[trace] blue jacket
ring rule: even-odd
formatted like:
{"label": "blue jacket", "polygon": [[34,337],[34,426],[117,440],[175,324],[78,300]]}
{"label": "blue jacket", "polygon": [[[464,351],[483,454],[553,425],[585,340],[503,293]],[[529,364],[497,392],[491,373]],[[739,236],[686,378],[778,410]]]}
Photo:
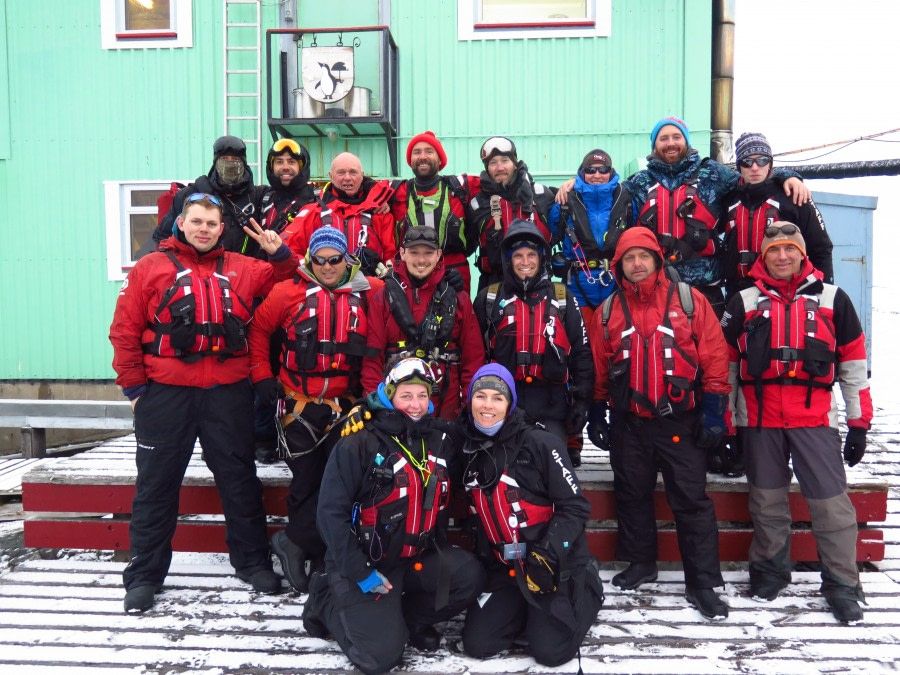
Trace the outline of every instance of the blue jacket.
{"label": "blue jacket", "polygon": [[[606,184],[587,184],[580,175],[576,175],[574,188],[584,205],[587,212],[591,231],[597,244],[602,246],[608,230],[610,215],[620,178],[615,172]],[[578,267],[573,267],[567,279],[567,287],[576,298],[580,306],[596,308],[617,288],[615,282],[609,275],[603,275],[603,281],[609,281],[608,286],[601,283],[599,273],[592,273],[593,283],[589,280],[587,275]],[[549,216],[549,225],[553,238],[562,242],[562,251],[567,260],[577,260],[571,242],[565,233],[565,227],[561,220],[560,204],[554,203]]]}

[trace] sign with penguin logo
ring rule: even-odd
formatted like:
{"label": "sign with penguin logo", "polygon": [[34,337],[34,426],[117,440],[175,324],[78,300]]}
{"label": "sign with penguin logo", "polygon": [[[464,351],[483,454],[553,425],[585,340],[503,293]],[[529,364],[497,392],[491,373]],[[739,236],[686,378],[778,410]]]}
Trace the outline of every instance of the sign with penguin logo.
{"label": "sign with penguin logo", "polygon": [[336,102],[346,97],[353,87],[354,77],[354,47],[306,47],[301,50],[301,79],[304,91],[313,99],[326,104]]}

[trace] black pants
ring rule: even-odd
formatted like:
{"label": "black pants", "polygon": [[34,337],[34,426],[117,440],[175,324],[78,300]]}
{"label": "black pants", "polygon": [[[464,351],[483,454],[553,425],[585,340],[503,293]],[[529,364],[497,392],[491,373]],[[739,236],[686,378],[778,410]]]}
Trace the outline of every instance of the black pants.
{"label": "black pants", "polygon": [[251,573],[264,568],[272,569],[266,530],[266,518],[262,503],[262,486],[256,475],[253,442],[253,390],[247,381],[207,389],[151,383],[146,393],[140,397],[135,410],[136,460],[138,475],[129,533],[132,558],[123,575],[126,589],[146,585],[161,585],[169,569],[172,553],[171,541],[176,528],[180,487],[197,438],[203,449],[206,463],[213,474],[225,514],[226,537],[231,563],[236,570]]}
{"label": "black pants", "polygon": [[614,475],[614,486],[618,524],[617,559],[630,562],[655,562],[658,556],[657,531],[654,498],[658,470],[662,473],[667,500],[674,514],[680,553],[683,561],[686,584],[698,588],[712,588],[723,584],[719,562],[717,523],[713,504],[706,492],[706,452],[696,446],[693,435],[697,420],[696,414],[685,414],[681,423],[666,419],[643,419],[630,414],[614,414],[612,419],[610,460]]}
{"label": "black pants", "polygon": [[[357,584],[332,569],[327,570],[327,584],[323,583],[321,575],[314,575],[308,600],[310,610],[327,628],[346,656],[365,674],[387,672],[399,662],[408,639],[410,626],[429,625],[450,619],[468,606],[483,590],[486,574],[481,564],[473,554],[457,548],[446,548],[440,552],[430,551],[415,559],[407,559],[390,568],[378,567],[379,571],[390,579],[394,589],[386,594],[363,593]],[[443,571],[449,586],[449,601],[443,607],[435,608],[435,601]],[[422,562],[422,569],[417,571],[413,568],[413,560]]]}
{"label": "black pants", "polygon": [[285,437],[289,451],[295,457],[287,457],[285,461],[292,473],[287,501],[288,523],[285,529],[288,538],[303,549],[307,557],[323,557],[325,550],[325,545],[317,529],[316,516],[320,487],[326,464],[331,450],[340,438],[340,428],[333,429],[323,441],[316,446],[317,440],[332,421],[332,408],[325,404],[307,403],[301,414],[304,420],[318,432],[315,438],[301,422],[295,421],[285,427]]}
{"label": "black pants", "polygon": [[594,621],[603,603],[602,585],[599,578],[599,569],[593,561],[578,571],[557,592],[545,595],[530,594],[536,605],[528,602],[514,579],[510,577],[505,569],[490,573],[486,594],[468,608],[462,636],[465,653],[473,657],[485,658],[510,648],[517,637],[523,636],[527,643],[526,650],[538,663],[548,666],[559,666],[575,657],[584,638]]}

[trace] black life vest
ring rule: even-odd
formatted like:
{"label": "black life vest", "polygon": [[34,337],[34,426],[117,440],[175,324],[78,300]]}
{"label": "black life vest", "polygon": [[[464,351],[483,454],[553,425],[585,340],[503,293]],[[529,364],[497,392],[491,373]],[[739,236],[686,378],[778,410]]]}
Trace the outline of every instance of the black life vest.
{"label": "black life vest", "polygon": [[[692,324],[694,305],[690,286],[683,282],[671,282],[667,293],[662,325],[656,327],[650,338],[644,339],[636,330],[622,290],[618,290],[606,299],[601,307],[601,318],[605,339],[609,339],[608,325],[615,299],[619,299],[625,319],[619,346],[613,355],[609,369],[610,393],[613,408],[623,412],[645,410],[657,417],[683,412],[694,408],[699,398],[698,384],[701,376],[698,352]],[[672,298],[677,293],[686,322],[687,338],[684,323],[676,333],[672,324]]]}
{"label": "black life vest", "polygon": [[546,294],[545,301],[532,304],[526,302],[514,294],[498,301],[499,283],[488,285],[486,297],[486,311],[488,330],[485,341],[489,346],[488,359],[500,363],[510,370],[516,380],[530,383],[536,379],[551,383],[561,384],[569,381],[568,363],[571,346],[566,329],[565,319],[567,306],[566,286],[553,282],[551,291]]}
{"label": "black life vest", "polygon": [[822,293],[811,295],[800,294],[787,302],[774,302],[755,286],[740,293],[746,306],[756,306],[745,314],[745,330],[738,340],[740,359],[738,377],[741,384],[753,383],[756,392],[759,415],[757,425],[762,426],[762,394],[764,385],[807,386],[806,407],[810,407],[813,388],[831,389],[837,378],[836,362],[837,342],[833,316],[834,286],[826,286]]}
{"label": "black life vest", "polygon": [[726,218],[725,232],[729,246],[734,246],[738,278],[747,278],[750,269],[760,254],[765,228],[780,219],[779,215],[780,203],[769,197],[759,208],[748,208],[739,201],[729,207]]}
{"label": "black life vest", "polygon": [[[360,368],[362,356],[377,356],[377,349],[365,347],[368,333],[365,294],[342,287],[330,291],[317,284],[309,283],[305,298],[300,302],[287,327],[282,346],[281,362],[292,382],[301,387],[304,394],[309,395],[307,384],[308,378],[326,378],[349,377]],[[298,274],[295,278],[295,283],[299,283],[301,279]]]}
{"label": "black life vest", "polygon": [[[432,454],[429,449],[424,466],[425,479],[423,474],[403,451],[392,452],[386,458],[379,454],[376,458],[376,464],[368,474],[371,479],[382,486],[391,485],[391,490],[375,503],[361,506],[358,516],[352,518],[358,536],[371,560],[406,558],[414,556],[424,550],[432,539],[439,513],[449,504],[450,484],[445,458]],[[385,439],[385,443],[400,445],[396,438]]]}
{"label": "black life vest", "polygon": [[154,321],[148,325],[154,333],[154,340],[142,344],[142,352],[159,356],[180,358],[186,361],[194,361],[207,356],[224,358],[247,355],[248,351],[247,326],[252,311],[238,295],[233,293],[228,278],[223,272],[225,254],[218,256],[216,271],[210,279],[197,280],[170,250],[162,250],[175,267],[175,282],[164,294],[154,314]]}
{"label": "black life vest", "polygon": [[405,289],[406,285],[392,270],[384,279],[385,291],[392,317],[406,337],[405,341],[387,345],[387,356],[392,357],[401,352],[427,360],[438,366],[442,373],[449,363],[459,363],[461,354],[459,347],[453,343],[453,332],[458,304],[457,292],[444,278],[437,284],[421,323],[416,323]]}
{"label": "black life vest", "polygon": [[717,220],[699,197],[698,185],[701,166],[690,175],[684,178],[682,184],[671,191],[659,183],[652,185],[648,191],[647,198],[639,214],[639,222],[654,231],[666,258],[673,262],[684,260],[698,256],[711,256],[715,254],[717,238],[713,235]]}
{"label": "black life vest", "polygon": [[407,204],[406,215],[398,230],[398,238],[402,241],[407,228],[425,226],[433,228],[438,234],[438,240],[444,253],[461,253],[465,255],[468,247],[465,233],[464,220],[451,211],[451,197],[464,201],[466,194],[459,176],[439,176],[437,194],[424,197],[417,194],[415,180],[411,179],[406,182],[407,196]]}

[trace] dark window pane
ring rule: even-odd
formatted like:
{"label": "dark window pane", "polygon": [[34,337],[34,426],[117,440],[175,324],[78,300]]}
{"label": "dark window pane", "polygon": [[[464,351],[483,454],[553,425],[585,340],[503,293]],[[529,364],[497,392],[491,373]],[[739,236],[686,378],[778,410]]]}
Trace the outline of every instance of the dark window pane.
{"label": "dark window pane", "polygon": [[130,217],[130,247],[132,259],[137,260],[144,255],[153,250],[152,234],[157,225],[157,218],[155,214],[132,214]]}
{"label": "dark window pane", "polygon": [[157,200],[164,190],[131,190],[131,207],[155,207],[157,204]]}
{"label": "dark window pane", "polygon": [[170,0],[125,0],[125,30],[129,31],[142,30],[171,30],[170,11]]}

